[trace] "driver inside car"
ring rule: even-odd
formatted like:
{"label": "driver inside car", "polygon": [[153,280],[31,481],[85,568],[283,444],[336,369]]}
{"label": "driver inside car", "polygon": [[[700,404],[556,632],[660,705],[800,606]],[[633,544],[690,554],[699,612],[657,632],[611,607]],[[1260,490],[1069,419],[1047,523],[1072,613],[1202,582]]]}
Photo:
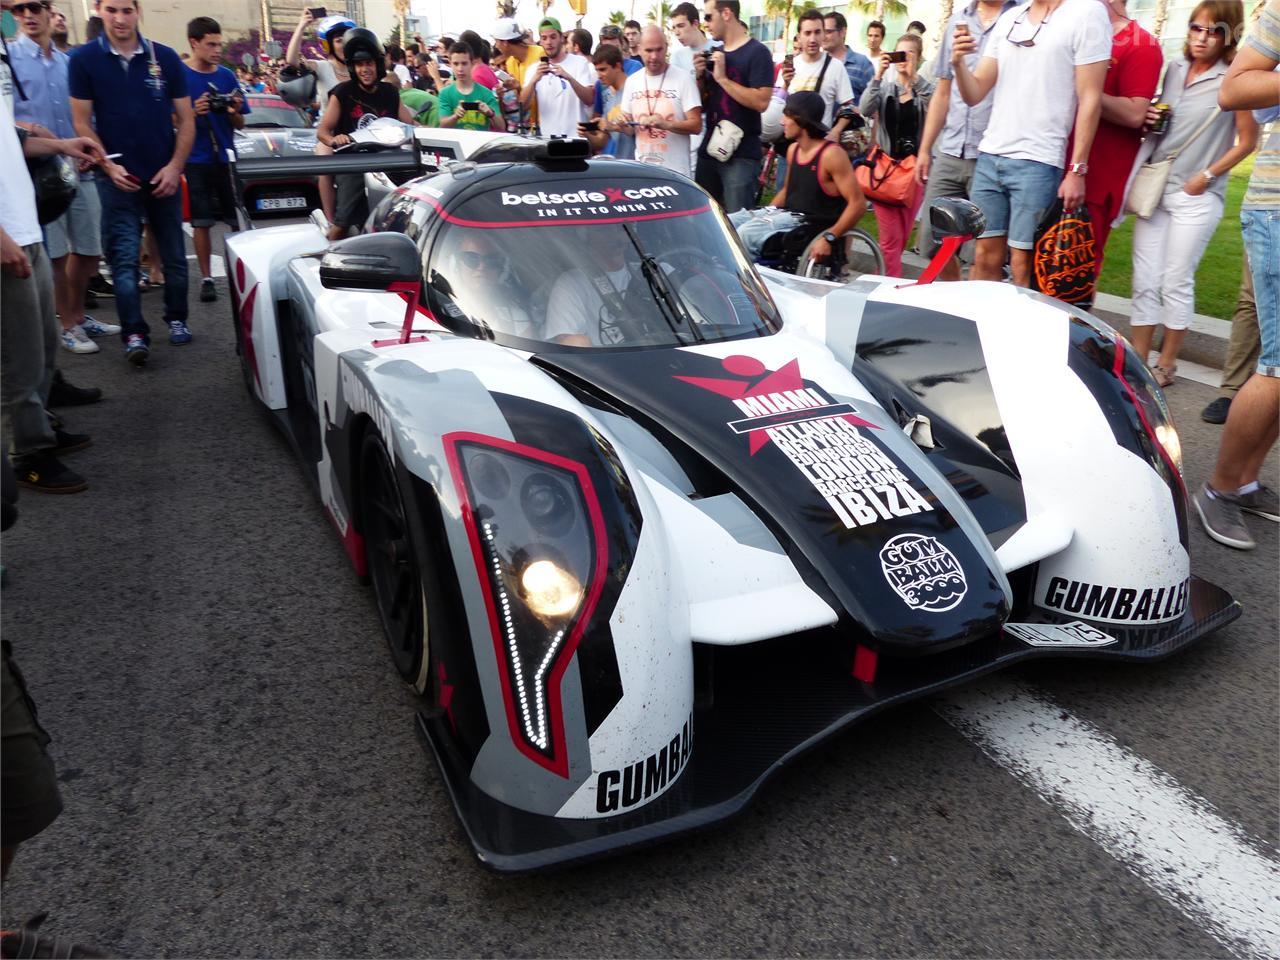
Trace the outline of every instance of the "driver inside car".
{"label": "driver inside car", "polygon": [[527,312],[514,300],[514,293],[521,285],[508,256],[491,235],[492,231],[479,228],[454,228],[461,231],[462,235],[452,259],[454,265],[451,274],[458,280],[456,287],[466,299],[466,311],[474,323],[501,333],[526,339],[537,339],[536,329]]}
{"label": "driver inside car", "polygon": [[[544,339],[571,346],[615,346],[636,340],[639,333],[648,328],[648,316],[659,311],[642,273],[635,251],[624,231],[617,227],[584,227],[581,239],[586,255],[586,263],[561,274],[553,286],[547,305]],[[670,273],[670,267],[664,264],[663,269]]]}

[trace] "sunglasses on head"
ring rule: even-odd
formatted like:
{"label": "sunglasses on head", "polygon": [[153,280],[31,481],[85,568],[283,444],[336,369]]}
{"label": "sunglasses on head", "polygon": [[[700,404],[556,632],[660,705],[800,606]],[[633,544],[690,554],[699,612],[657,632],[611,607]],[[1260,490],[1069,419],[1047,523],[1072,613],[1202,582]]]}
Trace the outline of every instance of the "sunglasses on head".
{"label": "sunglasses on head", "polygon": [[37,13],[43,10],[48,10],[51,4],[44,2],[35,2],[33,3],[22,3],[16,4],[11,8],[13,13],[17,15],[21,15],[25,13]]}
{"label": "sunglasses on head", "polygon": [[503,269],[506,260],[499,254],[484,254],[473,251],[462,251],[458,256],[463,266],[470,270],[475,271],[485,268],[496,271]]}

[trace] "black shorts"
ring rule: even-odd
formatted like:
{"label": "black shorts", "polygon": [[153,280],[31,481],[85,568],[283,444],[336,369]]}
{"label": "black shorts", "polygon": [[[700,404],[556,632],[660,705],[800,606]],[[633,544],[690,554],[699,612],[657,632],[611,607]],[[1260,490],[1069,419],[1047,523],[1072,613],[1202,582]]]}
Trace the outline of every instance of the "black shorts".
{"label": "black shorts", "polygon": [[190,222],[193,227],[211,227],[220,220],[232,226],[236,226],[235,207],[228,170],[226,164],[208,163],[187,164],[185,169],[190,207]]}
{"label": "black shorts", "polygon": [[12,660],[10,644],[5,640],[0,645],[3,651],[0,682],[0,835],[0,845],[8,848],[30,839],[48,827],[63,810],[53,762],[45,749],[51,740],[36,719],[35,705],[27,690],[21,674]]}
{"label": "black shorts", "polygon": [[369,212],[363,174],[341,174],[336,176],[336,200],[334,224],[343,227],[361,227],[369,216]]}

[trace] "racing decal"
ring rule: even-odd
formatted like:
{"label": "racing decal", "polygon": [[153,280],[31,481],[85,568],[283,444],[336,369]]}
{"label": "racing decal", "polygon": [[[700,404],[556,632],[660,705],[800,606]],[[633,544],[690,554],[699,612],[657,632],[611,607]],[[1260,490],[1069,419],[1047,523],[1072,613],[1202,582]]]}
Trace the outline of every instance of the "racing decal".
{"label": "racing decal", "polygon": [[967,585],[963,568],[953,553],[942,543],[932,536],[917,534],[902,534],[892,538],[882,548],[879,555],[884,576],[896,593],[911,609],[939,613],[955,608],[966,595]]}
{"label": "racing decal", "polygon": [[536,183],[508,186],[468,195],[466,203],[466,219],[445,211],[436,196],[415,185],[407,185],[403,190],[417,199],[433,205],[446,220],[457,225],[477,227],[544,226],[562,224],[608,223],[684,216],[709,210],[707,196],[692,184],[685,185],[633,179],[613,181],[589,181],[581,185],[569,184],[555,191],[539,189]]}
{"label": "racing decal", "polygon": [[1190,579],[1173,585],[1142,589],[1126,588],[1087,583],[1055,576],[1050,579],[1041,603],[1044,607],[1079,615],[1092,620],[1135,622],[1160,622],[1178,618],[1186,611],[1189,595]]}
{"label": "racing decal", "polygon": [[1006,623],[1003,628],[1005,632],[1031,646],[1042,647],[1067,648],[1073,647],[1094,648],[1117,643],[1117,638],[1081,621],[1073,621],[1064,624],[1026,623]]}
{"label": "racing decal", "polygon": [[395,445],[392,441],[391,419],[384,407],[348,364],[343,363],[340,370],[343,396],[351,413],[365,413],[371,418],[386,447],[388,455],[394,465],[396,458]]}
{"label": "racing decal", "polygon": [[837,402],[818,386],[806,382],[800,375],[798,360],[793,359],[775,371],[768,371],[757,358],[732,355],[721,362],[731,378],[676,376],[679,380],[729,398],[743,416],[726,423],[732,432],[748,437],[749,452],[753,456],[770,441],[781,451],[830,506],[847,530],[933,510],[933,506],[917,491],[907,476],[880,446],[862,434],[861,429],[880,429],[858,415],[853,404]]}
{"label": "racing decal", "polygon": [[693,718],[691,714],[677,734],[656,753],[619,769],[604,770],[598,773],[596,787],[596,811],[601,814],[616,813],[641,804],[664,790],[677,779],[689,761],[692,749]]}

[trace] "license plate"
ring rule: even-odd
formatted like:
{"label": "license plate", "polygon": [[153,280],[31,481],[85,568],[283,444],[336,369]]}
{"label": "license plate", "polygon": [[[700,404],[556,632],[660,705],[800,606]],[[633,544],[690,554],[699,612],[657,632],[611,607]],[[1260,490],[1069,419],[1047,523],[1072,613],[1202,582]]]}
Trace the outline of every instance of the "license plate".
{"label": "license plate", "polygon": [[258,210],[298,209],[306,207],[306,197],[296,197],[263,198],[256,200],[256,206]]}

